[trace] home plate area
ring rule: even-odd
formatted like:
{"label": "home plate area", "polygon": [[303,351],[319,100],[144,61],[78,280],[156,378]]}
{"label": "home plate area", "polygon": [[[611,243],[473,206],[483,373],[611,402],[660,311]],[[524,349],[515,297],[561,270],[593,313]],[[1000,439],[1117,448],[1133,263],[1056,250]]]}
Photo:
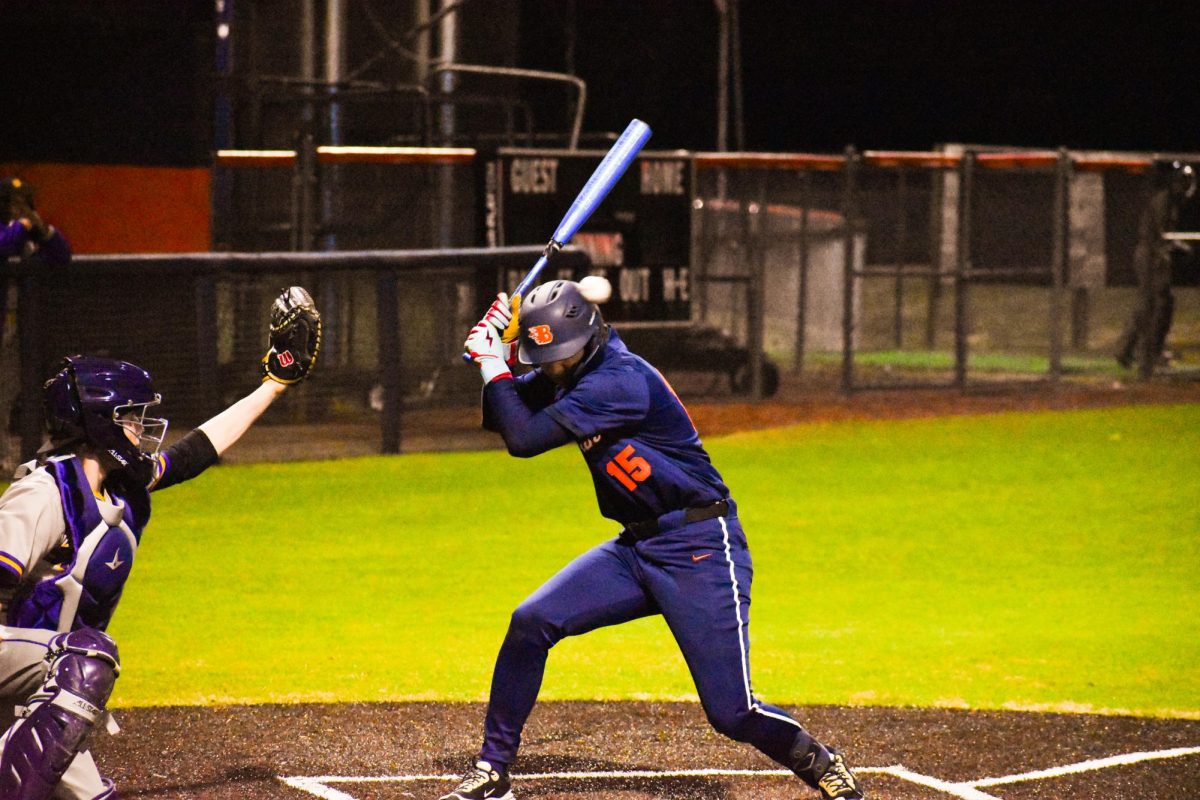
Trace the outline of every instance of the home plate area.
{"label": "home plate area", "polygon": [[[437,797],[452,788],[478,748],[484,707],[479,704],[405,703],[180,707],[117,710],[121,734],[94,736],[91,749],[102,769],[116,780],[121,798],[390,800]],[[790,709],[817,737],[845,752],[870,797],[879,800],[1091,800],[1177,800],[1200,796],[1200,720],[1171,720],[1099,715],[880,708],[802,707]],[[816,794],[754,750],[711,732],[698,705],[691,703],[539,703],[526,729],[521,758],[512,770],[517,798],[768,800],[815,798]]]}

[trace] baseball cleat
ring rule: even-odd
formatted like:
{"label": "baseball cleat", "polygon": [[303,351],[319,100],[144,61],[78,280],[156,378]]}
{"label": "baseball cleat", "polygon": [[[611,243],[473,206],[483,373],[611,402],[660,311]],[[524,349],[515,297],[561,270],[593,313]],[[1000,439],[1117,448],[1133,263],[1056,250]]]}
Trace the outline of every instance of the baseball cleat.
{"label": "baseball cleat", "polygon": [[816,781],[822,800],[863,800],[864,796],[853,774],[846,765],[842,756],[834,752],[831,756],[830,763],[823,775]]}
{"label": "baseball cleat", "polygon": [[470,772],[465,775],[458,787],[451,792],[443,796],[438,800],[515,800],[506,770],[493,768],[491,764],[485,761],[478,761]]}

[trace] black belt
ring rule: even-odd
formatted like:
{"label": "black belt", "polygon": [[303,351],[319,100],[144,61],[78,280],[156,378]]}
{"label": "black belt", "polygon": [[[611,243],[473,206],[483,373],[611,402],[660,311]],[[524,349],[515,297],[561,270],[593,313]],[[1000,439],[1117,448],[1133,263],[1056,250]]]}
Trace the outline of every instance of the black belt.
{"label": "black belt", "polygon": [[[684,512],[684,523],[694,523],[727,515],[729,508],[728,500],[723,499],[707,505],[687,508]],[[644,541],[657,535],[660,531],[659,518],[639,522],[627,523],[619,538],[628,541]]]}

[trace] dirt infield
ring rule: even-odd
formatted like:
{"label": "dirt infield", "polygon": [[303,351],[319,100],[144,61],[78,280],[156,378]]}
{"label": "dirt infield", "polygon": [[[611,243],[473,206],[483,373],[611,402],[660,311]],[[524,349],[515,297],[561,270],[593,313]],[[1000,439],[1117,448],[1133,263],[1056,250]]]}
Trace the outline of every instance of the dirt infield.
{"label": "dirt infield", "polygon": [[[476,751],[484,708],[478,704],[415,703],[134,709],[117,712],[124,732],[116,736],[97,735],[92,748],[100,765],[118,782],[122,798],[333,800],[391,800],[439,797]],[[1160,720],[1127,717],[920,709],[807,707],[793,710],[811,731],[848,753],[871,797],[877,800],[1033,800],[1040,797],[1061,800],[1180,800],[1200,794],[1200,721]],[[521,758],[515,769],[518,797],[624,800],[778,800],[816,796],[753,749],[724,739],[710,730],[698,705],[686,703],[555,703],[539,704],[527,728]],[[1132,764],[1104,761],[1120,755]]]}
{"label": "dirt infield", "polygon": [[711,436],[740,431],[795,424],[860,419],[903,419],[1035,410],[1070,410],[1130,405],[1200,403],[1200,377],[1176,379],[1159,378],[1145,382],[1128,382],[1107,380],[1080,380],[1038,384],[985,386],[963,391],[948,389],[863,391],[848,395],[828,386],[792,385],[786,382],[777,397],[757,403],[706,398],[686,403],[701,435]]}

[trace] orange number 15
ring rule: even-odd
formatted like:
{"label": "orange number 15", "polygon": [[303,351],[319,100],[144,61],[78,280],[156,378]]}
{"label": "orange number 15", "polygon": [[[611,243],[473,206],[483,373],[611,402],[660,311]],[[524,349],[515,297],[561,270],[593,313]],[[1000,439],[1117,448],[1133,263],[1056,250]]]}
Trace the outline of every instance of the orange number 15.
{"label": "orange number 15", "polygon": [[607,473],[615,478],[629,491],[635,491],[638,483],[642,482],[652,474],[651,465],[644,458],[634,455],[635,450],[633,445],[628,445],[611,460],[607,463],[606,468]]}

